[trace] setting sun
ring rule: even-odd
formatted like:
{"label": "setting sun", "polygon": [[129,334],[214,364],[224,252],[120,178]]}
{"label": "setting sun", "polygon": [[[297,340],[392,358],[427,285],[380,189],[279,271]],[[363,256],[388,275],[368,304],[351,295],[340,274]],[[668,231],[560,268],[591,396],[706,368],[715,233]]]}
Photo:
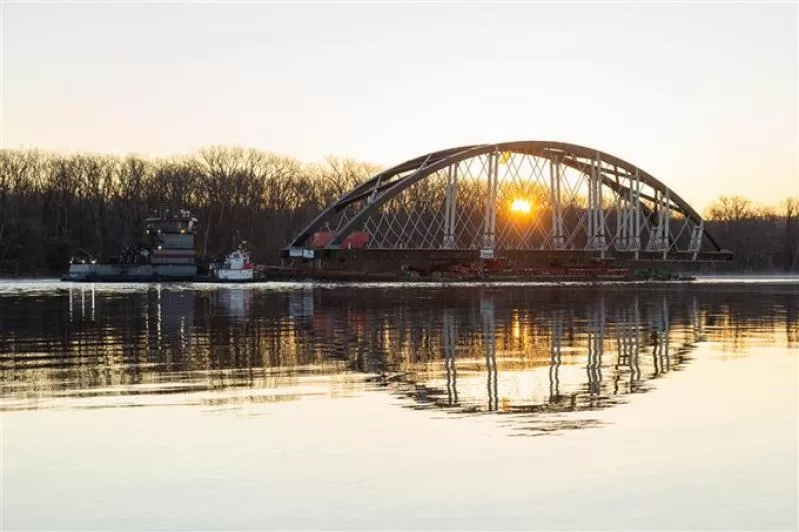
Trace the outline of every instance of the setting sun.
{"label": "setting sun", "polygon": [[511,212],[521,214],[528,214],[531,212],[532,208],[531,202],[528,200],[517,198],[512,201],[510,208]]}

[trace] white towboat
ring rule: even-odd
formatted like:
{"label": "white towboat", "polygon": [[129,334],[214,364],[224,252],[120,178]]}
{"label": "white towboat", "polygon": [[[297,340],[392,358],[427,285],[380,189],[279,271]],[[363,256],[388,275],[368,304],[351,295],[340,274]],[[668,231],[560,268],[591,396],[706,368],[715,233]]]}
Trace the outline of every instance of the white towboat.
{"label": "white towboat", "polygon": [[255,277],[255,270],[248,251],[247,251],[242,244],[239,248],[226,256],[224,261],[212,266],[212,273],[213,277],[221,281],[252,281]]}

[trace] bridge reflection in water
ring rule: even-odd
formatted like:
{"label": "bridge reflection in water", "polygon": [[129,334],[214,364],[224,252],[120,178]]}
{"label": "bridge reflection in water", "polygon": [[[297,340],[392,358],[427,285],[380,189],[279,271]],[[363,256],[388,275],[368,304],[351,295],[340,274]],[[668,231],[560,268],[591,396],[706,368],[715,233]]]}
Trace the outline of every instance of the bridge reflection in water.
{"label": "bridge reflection in water", "polygon": [[[679,324],[676,348],[670,344],[669,302],[665,294],[649,298],[643,310],[639,294],[631,294],[629,299],[608,303],[604,294],[580,309],[544,311],[536,318],[534,336],[549,343],[545,357],[539,341],[530,349],[526,348],[523,336],[531,333],[518,313],[511,313],[510,323],[497,316],[493,294],[483,294],[479,301],[481,358],[476,357],[472,323],[458,323],[459,310],[443,309],[441,320],[441,346],[443,357],[440,370],[435,362],[402,364],[393,375],[385,372],[373,380],[388,386],[413,399],[416,408],[436,407],[464,412],[493,412],[508,413],[569,411],[598,408],[614,404],[620,395],[648,390],[646,382],[681,367],[695,343],[702,339],[700,314],[695,311],[685,315],[691,322]],[[697,304],[695,296],[691,301],[695,310]]]}
{"label": "bridge reflection in water", "polygon": [[754,343],[797,346],[799,323],[796,288],[759,286],[757,291],[711,288],[608,287],[482,286],[394,287],[296,287],[289,289],[218,289],[183,287],[87,287],[0,292],[0,322],[4,327],[0,352],[1,410],[166,404],[235,405],[251,402],[288,401],[309,395],[338,396],[384,389],[405,406],[459,413],[524,413],[578,411],[612,406],[627,394],[648,391],[653,380],[689,365],[691,349],[707,339],[722,346],[726,356],[745,351]]}

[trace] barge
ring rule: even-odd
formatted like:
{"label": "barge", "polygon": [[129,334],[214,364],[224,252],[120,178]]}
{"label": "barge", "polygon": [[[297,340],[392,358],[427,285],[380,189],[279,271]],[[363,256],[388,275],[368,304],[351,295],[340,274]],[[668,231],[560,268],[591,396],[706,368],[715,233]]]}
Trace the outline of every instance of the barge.
{"label": "barge", "polygon": [[[588,282],[612,282],[693,280],[689,276],[650,270],[634,270],[616,265],[600,262],[534,268],[515,266],[505,259],[456,260],[424,268],[407,261],[383,261],[380,268],[356,260],[345,267],[342,263],[324,264],[316,258],[316,249],[302,250],[290,266],[255,266],[244,243],[222,260],[208,264],[198,264],[194,247],[198,221],[189,211],[181,210],[173,214],[168,212],[145,219],[145,239],[141,244],[106,262],[100,262],[92,258],[73,258],[62,281],[91,282],[179,282],[244,283],[264,281],[361,282]],[[347,245],[354,250],[365,248],[369,238],[364,232],[356,232]],[[318,247],[324,245],[329,234],[319,233],[312,242]]]}
{"label": "barge", "polygon": [[661,271],[633,270],[622,268],[577,268],[560,270],[534,269],[511,271],[494,271],[461,269],[445,271],[422,271],[406,270],[398,272],[376,272],[335,269],[311,269],[292,267],[264,266],[261,270],[261,280],[269,281],[348,282],[363,283],[370,282],[437,283],[533,282],[550,283],[593,283],[646,281],[651,282],[680,281],[693,281],[695,277],[687,275]]}

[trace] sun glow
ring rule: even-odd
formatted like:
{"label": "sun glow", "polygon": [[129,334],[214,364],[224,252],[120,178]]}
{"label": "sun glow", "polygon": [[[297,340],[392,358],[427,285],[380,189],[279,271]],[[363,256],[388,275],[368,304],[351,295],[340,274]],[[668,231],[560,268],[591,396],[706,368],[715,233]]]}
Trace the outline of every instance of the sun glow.
{"label": "sun glow", "polygon": [[512,201],[510,208],[511,212],[518,214],[528,214],[532,211],[532,206],[530,201],[525,199],[517,198]]}

